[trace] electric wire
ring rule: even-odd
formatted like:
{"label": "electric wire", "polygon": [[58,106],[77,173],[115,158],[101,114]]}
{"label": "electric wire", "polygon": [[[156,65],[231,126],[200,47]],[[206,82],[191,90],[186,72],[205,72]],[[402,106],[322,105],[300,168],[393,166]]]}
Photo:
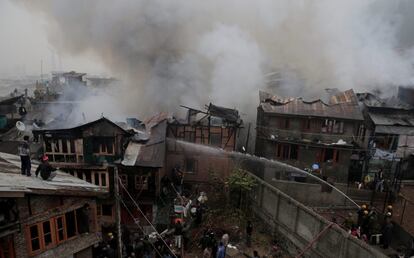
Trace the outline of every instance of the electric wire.
{"label": "electric wire", "polygon": [[172,254],[177,258],[177,256],[175,256],[173,252],[169,246],[165,241],[163,238],[156,229],[155,227],[149,220],[142,211],[137,203],[123,184],[119,177],[118,180],[118,181],[121,186],[127,194],[128,196],[132,201],[138,210],[147,222],[153,229],[157,235],[167,247]]}

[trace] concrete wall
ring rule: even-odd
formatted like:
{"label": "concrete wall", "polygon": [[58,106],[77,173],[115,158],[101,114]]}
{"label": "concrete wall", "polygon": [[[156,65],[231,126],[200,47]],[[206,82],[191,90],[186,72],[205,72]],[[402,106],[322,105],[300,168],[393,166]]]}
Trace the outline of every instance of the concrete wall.
{"label": "concrete wall", "polygon": [[351,236],[337,225],[333,225],[328,227],[331,223],[305,206],[264,181],[256,177],[258,184],[255,189],[251,191],[249,196],[252,204],[251,208],[257,216],[267,223],[273,234],[281,234],[292,244],[297,248],[290,250],[292,255],[297,255],[299,250],[305,249],[309,242],[313,241],[320,232],[325,231],[309,250],[305,253],[306,257],[330,257],[343,258],[347,257],[358,258],[373,258],[388,257],[365,243]]}

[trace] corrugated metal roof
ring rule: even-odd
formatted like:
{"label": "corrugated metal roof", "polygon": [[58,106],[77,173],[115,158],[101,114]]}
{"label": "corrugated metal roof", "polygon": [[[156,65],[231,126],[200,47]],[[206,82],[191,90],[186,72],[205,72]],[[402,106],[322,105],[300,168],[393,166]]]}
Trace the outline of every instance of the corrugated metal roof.
{"label": "corrugated metal roof", "polygon": [[283,98],[276,96],[271,96],[270,94],[261,92],[260,97],[262,103],[260,105],[265,113],[270,113],[292,115],[338,118],[356,120],[363,120],[363,116],[356,99],[355,95],[351,89],[331,98],[330,104],[325,103],[319,99],[314,101],[305,101],[301,98]]}
{"label": "corrugated metal roof", "polygon": [[167,126],[167,122],[168,121],[164,120],[159,123],[155,125],[151,128],[150,138],[145,144],[132,141],[129,142],[122,161],[121,164],[125,166],[155,167],[163,167],[164,163],[165,155],[165,143]]}
{"label": "corrugated metal roof", "polygon": [[395,112],[390,113],[368,112],[369,115],[371,119],[375,125],[391,125],[410,126],[414,126],[414,114],[403,113]]}
{"label": "corrugated metal roof", "polygon": [[11,192],[34,193],[41,194],[64,195],[99,195],[107,192],[107,189],[92,184],[63,172],[57,172],[57,174],[52,181],[46,181],[40,178],[34,177],[34,171],[36,170],[38,163],[32,161],[32,177],[25,176],[20,174],[20,156],[4,153],[0,153],[0,192]]}
{"label": "corrugated metal roof", "polygon": [[407,135],[414,135],[414,127],[400,126],[388,126],[380,125],[375,127],[375,132],[378,133],[390,134]]}

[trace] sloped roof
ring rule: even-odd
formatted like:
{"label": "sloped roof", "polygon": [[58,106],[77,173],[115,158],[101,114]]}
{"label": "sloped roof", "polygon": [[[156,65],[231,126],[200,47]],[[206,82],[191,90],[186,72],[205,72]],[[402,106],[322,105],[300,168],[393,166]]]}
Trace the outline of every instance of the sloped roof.
{"label": "sloped roof", "polygon": [[363,120],[363,116],[358,104],[357,99],[352,89],[331,97],[330,103],[326,103],[319,99],[312,101],[306,101],[301,98],[296,98],[290,97],[286,98],[272,95],[268,93],[262,92],[259,93],[261,103],[260,106],[265,113],[270,113],[287,115],[308,116],[330,118],[337,118],[355,120]]}
{"label": "sloped roof", "polygon": [[159,123],[153,126],[150,131],[150,135],[149,139],[145,144],[141,142],[130,141],[125,152],[123,160],[121,164],[125,166],[155,167],[162,167],[164,166],[166,139],[167,122],[168,121],[164,120]]}
{"label": "sloped roof", "polygon": [[125,132],[125,133],[129,133],[122,128],[122,127],[115,123],[105,117],[103,117],[96,120],[86,123],[82,124],[77,126],[71,127],[60,126],[60,123],[56,122],[55,123],[51,123],[40,129],[33,130],[33,132],[55,131],[66,130],[82,129],[83,128],[88,127],[97,123],[103,122],[107,122],[115,127],[116,127]]}
{"label": "sloped roof", "polygon": [[98,196],[107,193],[107,189],[92,184],[63,172],[58,171],[56,177],[51,181],[46,181],[40,178],[34,177],[34,172],[37,167],[38,163],[34,162],[32,164],[32,176],[28,177],[20,174],[20,156],[4,153],[0,153],[0,195],[4,196],[11,195],[15,196],[18,195],[22,197],[25,193],[36,194],[58,195],[77,196]]}

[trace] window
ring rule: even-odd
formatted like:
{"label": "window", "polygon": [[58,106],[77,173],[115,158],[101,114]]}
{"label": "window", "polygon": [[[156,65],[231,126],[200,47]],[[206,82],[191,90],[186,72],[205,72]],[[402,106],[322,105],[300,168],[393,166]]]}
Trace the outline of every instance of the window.
{"label": "window", "polygon": [[321,132],[326,133],[331,133],[342,134],[344,125],[343,121],[338,121],[329,119],[325,119],[324,123],[322,125]]}
{"label": "window", "polygon": [[135,176],[135,189],[138,190],[148,190],[148,176]]}
{"label": "window", "polygon": [[61,152],[60,150],[60,146],[59,141],[60,140],[54,139],[52,141],[52,152],[57,153]]}
{"label": "window", "polygon": [[278,126],[282,129],[289,129],[290,125],[290,119],[288,118],[281,118],[279,119],[280,125]]}
{"label": "window", "polygon": [[52,152],[52,146],[51,141],[50,139],[46,139],[44,140],[45,150],[47,152]]}
{"label": "window", "polygon": [[309,130],[307,131],[311,130],[311,119],[306,119],[302,120],[303,129],[305,130]]}
{"label": "window", "polygon": [[191,158],[187,158],[185,161],[185,172],[188,173],[196,173],[198,169],[198,161],[195,159]]}
{"label": "window", "polygon": [[365,125],[364,124],[360,124],[358,128],[357,138],[361,138],[359,139],[364,140],[365,135],[366,131]]}
{"label": "window", "polygon": [[108,172],[104,171],[92,171],[92,177],[91,175],[92,181],[92,183],[96,185],[108,188],[109,186],[109,176]]}
{"label": "window", "polygon": [[335,163],[339,162],[339,150],[335,149],[332,149],[329,148],[321,150],[321,157],[320,161],[323,162],[330,162]]}
{"label": "window", "polygon": [[[81,208],[76,210],[70,211],[63,215],[59,216],[28,226],[26,232],[26,236],[27,240],[30,244],[29,247],[29,251],[31,256],[36,255],[46,250],[54,247],[55,245],[75,237],[79,234],[78,225],[81,225],[88,221],[88,213],[82,213],[82,209],[85,208]],[[84,224],[81,232],[88,232],[89,230]],[[80,214],[78,219],[77,214]],[[0,253],[0,258],[3,258]]]}
{"label": "window", "polygon": [[40,236],[40,232],[38,224],[32,226],[31,225],[29,230],[30,234],[30,243],[31,243],[30,247],[32,252],[33,252],[37,251],[41,249]]}
{"label": "window", "polygon": [[43,234],[43,238],[44,242],[46,248],[53,246],[54,243],[53,238],[52,228],[51,221],[46,221],[42,223]]}
{"label": "window", "polygon": [[64,224],[65,224],[64,220],[64,216],[60,216],[56,218],[56,227],[57,237],[57,241],[60,242],[64,241],[66,238],[66,234]]}
{"label": "window", "polygon": [[114,140],[113,138],[103,137],[97,137],[93,138],[93,153],[98,154],[114,155]]}
{"label": "window", "polygon": [[284,159],[289,160],[287,159],[296,160],[298,159],[298,145],[294,144],[277,144],[276,148],[277,152],[276,153],[276,157],[281,158],[279,159]]}
{"label": "window", "polygon": [[221,147],[222,143],[222,141],[221,134],[215,133],[211,133],[210,136],[210,144],[214,146]]}
{"label": "window", "polygon": [[384,134],[375,134],[376,140],[375,140],[377,148],[389,151],[395,151],[398,147],[399,136],[398,135]]}
{"label": "window", "polygon": [[69,239],[73,237],[77,234],[76,222],[76,218],[75,211],[71,211],[65,214],[66,229],[67,237]]}

